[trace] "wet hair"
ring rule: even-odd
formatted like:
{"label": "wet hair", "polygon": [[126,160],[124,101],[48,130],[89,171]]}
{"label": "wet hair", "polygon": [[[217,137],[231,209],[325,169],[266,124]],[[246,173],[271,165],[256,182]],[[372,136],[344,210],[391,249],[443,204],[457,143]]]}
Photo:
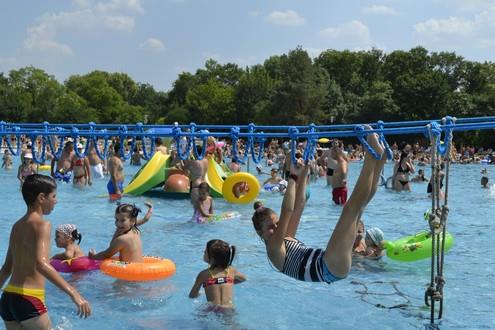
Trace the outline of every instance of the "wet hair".
{"label": "wet hair", "polygon": [[137,217],[138,215],[141,211],[140,207],[139,209],[135,204],[122,203],[124,204],[118,204],[118,205],[115,211],[115,214],[125,213],[128,214],[131,219],[134,219],[134,224],[132,228],[130,229],[135,229],[139,232],[139,228],[137,226]]}
{"label": "wet hair", "polygon": [[77,239],[78,243],[79,245],[82,239],[82,237],[81,232],[80,234],[76,228],[71,234],[73,240],[76,241]]}
{"label": "wet hair", "polygon": [[203,182],[198,185],[198,193],[201,201],[202,200],[206,200],[206,198],[209,194],[209,188],[210,188],[207,182]]}
{"label": "wet hair", "polygon": [[218,239],[214,239],[207,242],[206,248],[206,252],[209,259],[211,263],[210,266],[211,269],[218,267],[225,269],[232,264],[232,262],[235,256],[236,248],[235,246],[230,246],[227,242]]}
{"label": "wet hair", "polygon": [[264,207],[262,203],[263,202],[257,201],[253,204],[255,211],[252,217],[253,226],[258,233],[260,232],[262,227],[261,227],[263,222],[270,218],[272,214],[276,214],[275,213],[272,209]]}
{"label": "wet hair", "polygon": [[161,143],[163,143],[161,138],[159,137],[158,136],[155,140],[155,144],[159,146],[163,144]]}
{"label": "wet hair", "polygon": [[33,205],[37,198],[39,194],[43,193],[43,194],[47,195],[53,192],[57,189],[57,185],[55,180],[49,176],[38,174],[34,174],[26,177],[24,182],[22,186],[22,195],[25,202],[28,206]]}
{"label": "wet hair", "polygon": [[484,175],[481,179],[481,184],[482,186],[486,186],[488,184],[489,180],[489,178],[485,176]]}

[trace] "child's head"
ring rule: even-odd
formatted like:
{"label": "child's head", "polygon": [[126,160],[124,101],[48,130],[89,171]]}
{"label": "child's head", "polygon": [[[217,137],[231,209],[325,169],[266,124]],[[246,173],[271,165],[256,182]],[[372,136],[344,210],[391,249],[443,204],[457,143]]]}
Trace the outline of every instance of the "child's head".
{"label": "child's head", "polygon": [[365,242],[367,246],[374,247],[380,247],[382,242],[384,238],[383,232],[378,228],[377,227],[373,227],[373,228],[367,230],[365,236]]}
{"label": "child's head", "polygon": [[419,176],[423,176],[424,174],[424,170],[423,169],[419,169],[418,174]]}
{"label": "child's head", "polygon": [[203,182],[199,184],[198,189],[199,196],[201,200],[205,200],[209,195],[209,186],[207,182]]}
{"label": "child's head", "polygon": [[56,192],[57,186],[56,181],[52,178],[48,176],[39,174],[34,174],[26,177],[22,186],[22,195],[25,202],[27,206],[32,206],[38,201],[43,204],[43,214],[49,214],[55,205],[56,203]]}
{"label": "child's head", "polygon": [[276,228],[278,220],[276,214],[272,209],[264,207],[261,201],[256,201],[253,206],[255,210],[254,215],[253,213],[252,219],[253,225],[258,235],[264,239],[269,238],[273,233]]}
{"label": "child's head", "polygon": [[115,211],[115,225],[119,231],[125,233],[133,229],[139,230],[137,227],[137,217],[141,210],[141,209],[132,204],[119,204]]}
{"label": "child's head", "polygon": [[236,250],[235,246],[230,246],[227,242],[218,239],[214,239],[207,242],[204,258],[207,263],[209,263],[211,268],[219,267],[225,269],[230,266],[234,258]]}
{"label": "child's head", "polygon": [[489,180],[489,178],[485,176],[484,175],[481,179],[481,185],[486,188],[488,184]]}
{"label": "child's head", "polygon": [[57,227],[56,231],[55,240],[57,247],[62,248],[64,248],[77,240],[79,245],[80,244],[82,237],[82,236],[78,231],[75,225],[73,224],[62,224]]}
{"label": "child's head", "polygon": [[23,160],[25,164],[29,164],[33,161],[33,157],[32,153],[26,153],[23,158]]}

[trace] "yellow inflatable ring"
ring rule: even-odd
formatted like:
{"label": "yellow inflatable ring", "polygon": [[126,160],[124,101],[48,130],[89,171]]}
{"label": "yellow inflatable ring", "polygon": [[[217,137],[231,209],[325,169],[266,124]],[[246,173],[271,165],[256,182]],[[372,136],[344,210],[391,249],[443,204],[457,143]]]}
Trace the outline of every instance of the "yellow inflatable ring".
{"label": "yellow inflatable ring", "polygon": [[51,165],[39,165],[39,170],[42,171],[50,171],[51,169]]}
{"label": "yellow inflatable ring", "polygon": [[[260,188],[259,182],[256,177],[249,173],[245,172],[238,172],[227,177],[223,184],[222,189],[222,193],[225,200],[232,203],[248,203],[253,201],[257,196],[259,192]],[[239,197],[236,197],[233,192],[234,185],[244,182],[249,186],[249,190],[244,194]]]}
{"label": "yellow inflatable ring", "polygon": [[163,279],[174,275],[176,271],[176,266],[172,260],[155,257],[145,256],[142,263],[127,263],[112,259],[108,259],[103,261],[99,269],[106,275],[122,280],[129,281],[151,281]]}

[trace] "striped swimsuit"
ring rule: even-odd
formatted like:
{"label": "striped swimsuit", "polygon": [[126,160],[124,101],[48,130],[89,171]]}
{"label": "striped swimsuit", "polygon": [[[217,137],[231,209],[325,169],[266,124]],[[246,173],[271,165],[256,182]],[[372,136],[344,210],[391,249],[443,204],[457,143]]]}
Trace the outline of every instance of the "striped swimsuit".
{"label": "striped swimsuit", "polygon": [[286,250],[286,256],[283,267],[282,272],[287,275],[298,280],[310,282],[322,282],[331,283],[340,279],[330,274],[324,262],[323,258],[325,251],[321,249],[316,249],[307,247],[301,242],[297,240],[292,240],[284,239],[284,242]]}

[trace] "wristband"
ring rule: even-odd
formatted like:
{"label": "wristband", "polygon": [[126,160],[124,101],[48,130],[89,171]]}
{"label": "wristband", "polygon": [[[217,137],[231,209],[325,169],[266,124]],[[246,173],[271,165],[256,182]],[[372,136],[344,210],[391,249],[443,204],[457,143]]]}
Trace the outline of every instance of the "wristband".
{"label": "wristband", "polygon": [[291,179],[293,179],[296,183],[298,180],[298,176],[294,174],[290,174],[289,177]]}

